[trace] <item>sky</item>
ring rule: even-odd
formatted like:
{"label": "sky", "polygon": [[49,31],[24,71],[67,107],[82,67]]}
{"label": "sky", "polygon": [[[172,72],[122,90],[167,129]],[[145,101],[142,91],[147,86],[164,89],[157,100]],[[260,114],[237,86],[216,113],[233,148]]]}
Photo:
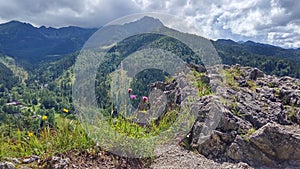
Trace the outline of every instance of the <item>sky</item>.
{"label": "sky", "polygon": [[231,39],[237,41],[244,41],[251,40],[256,42],[272,44],[286,48],[300,48],[300,0],[186,0],[92,0],[0,0],[0,24],[12,20],[17,20],[30,23],[36,26],[59,27],[67,26],[94,27],[99,27],[117,18],[132,14],[146,12],[159,12],[179,16],[183,18],[196,27],[202,36],[212,39]]}

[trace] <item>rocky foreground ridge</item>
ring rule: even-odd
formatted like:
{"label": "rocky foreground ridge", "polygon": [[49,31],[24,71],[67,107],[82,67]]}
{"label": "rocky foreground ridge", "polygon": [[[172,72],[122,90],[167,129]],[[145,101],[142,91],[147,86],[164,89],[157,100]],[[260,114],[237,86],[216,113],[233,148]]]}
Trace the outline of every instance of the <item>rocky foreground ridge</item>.
{"label": "rocky foreground ridge", "polygon": [[[243,162],[253,167],[286,168],[300,168],[300,80],[288,77],[278,77],[267,75],[255,68],[245,67],[238,65],[233,66],[221,65],[210,68],[204,69],[200,66],[192,65],[193,69],[205,75],[199,78],[212,88],[213,94],[201,97],[198,101],[195,102],[196,108],[197,119],[193,127],[189,138],[186,139],[189,148],[197,151],[204,156],[217,162],[233,162],[231,163]],[[173,101],[180,99],[182,104],[186,96],[186,91],[191,91],[188,85],[182,87],[178,82],[183,78],[179,76],[170,84],[165,83],[165,86],[159,83],[161,89],[167,93],[169,98],[173,98]],[[208,122],[209,118],[214,119]]]}

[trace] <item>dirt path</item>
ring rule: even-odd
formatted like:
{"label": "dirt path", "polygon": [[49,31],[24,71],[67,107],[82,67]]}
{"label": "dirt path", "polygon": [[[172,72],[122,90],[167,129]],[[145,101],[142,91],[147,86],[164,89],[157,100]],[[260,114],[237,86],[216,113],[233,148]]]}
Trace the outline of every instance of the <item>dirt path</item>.
{"label": "dirt path", "polygon": [[155,152],[155,159],[150,168],[157,169],[201,169],[199,168],[208,169],[252,169],[252,167],[249,167],[247,164],[243,163],[231,164],[233,163],[218,163],[208,159],[203,156],[204,155],[194,153],[194,152],[189,151],[178,145],[164,145],[157,148]]}

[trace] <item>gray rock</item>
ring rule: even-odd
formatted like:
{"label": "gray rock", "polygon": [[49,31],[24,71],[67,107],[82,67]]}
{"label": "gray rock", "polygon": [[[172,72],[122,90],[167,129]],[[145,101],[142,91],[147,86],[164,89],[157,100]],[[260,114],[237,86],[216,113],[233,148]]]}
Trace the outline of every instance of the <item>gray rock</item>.
{"label": "gray rock", "polygon": [[283,104],[296,106],[300,106],[300,90],[297,90],[289,88],[287,89],[288,88],[283,88],[280,90],[279,97],[282,100]]}
{"label": "gray rock", "polygon": [[68,167],[68,166],[70,163],[71,162],[69,158],[63,158],[55,156],[53,156],[50,161],[49,163],[50,163],[51,168],[56,169],[60,169]]}
{"label": "gray rock", "polygon": [[1,162],[0,165],[0,169],[15,169],[16,168],[14,164],[10,162]]}
{"label": "gray rock", "polygon": [[257,78],[264,77],[264,73],[256,68],[254,69],[250,72],[249,79],[253,80],[257,80]]}
{"label": "gray rock", "polygon": [[207,71],[205,67],[200,65],[195,65],[197,64],[190,63],[188,66],[193,69],[200,73],[205,73]]}
{"label": "gray rock", "polygon": [[3,159],[6,161],[9,161],[14,163],[17,164],[21,164],[21,161],[17,158],[11,158],[7,157]]}
{"label": "gray rock", "polygon": [[200,78],[200,82],[201,81],[206,84],[209,84],[210,82],[210,78],[209,77],[204,75],[205,76],[201,76]]}
{"label": "gray rock", "polygon": [[269,123],[264,126],[249,136],[249,141],[244,140],[240,136],[236,137],[235,141],[228,147],[226,152],[227,156],[234,160],[247,162],[249,164],[253,166],[260,166],[273,167],[284,166],[295,167],[300,168],[300,134],[299,136],[300,131],[299,129],[292,131],[285,126],[274,123]]}
{"label": "gray rock", "polygon": [[31,156],[31,157],[23,159],[23,161],[22,162],[26,164],[32,163],[40,159],[40,157],[38,156]]}
{"label": "gray rock", "polygon": [[251,146],[251,144],[238,135],[234,141],[227,149],[225,155],[230,158],[236,161],[242,161],[247,163],[251,165],[256,167],[258,166],[262,167],[261,166],[273,167],[276,166],[276,162],[272,160],[262,152],[260,151],[255,147]]}

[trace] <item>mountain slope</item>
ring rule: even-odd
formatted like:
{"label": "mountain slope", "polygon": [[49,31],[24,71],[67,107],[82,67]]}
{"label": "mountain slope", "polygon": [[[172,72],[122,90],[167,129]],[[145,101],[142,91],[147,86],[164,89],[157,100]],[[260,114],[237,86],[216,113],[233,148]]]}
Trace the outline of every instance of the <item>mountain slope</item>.
{"label": "mountain slope", "polygon": [[18,79],[19,78],[16,78],[13,72],[7,67],[2,63],[0,61],[0,73],[1,71],[0,78],[0,92],[4,92],[4,89],[7,88],[9,90],[19,82]]}
{"label": "mountain slope", "polygon": [[39,62],[45,59],[53,59],[49,56],[54,56],[66,54],[71,53],[75,51],[80,50],[83,45],[88,38],[97,30],[95,29],[87,29],[76,27],[68,27],[56,29],[43,27],[37,28],[27,23],[23,23],[16,21],[11,21],[11,22],[0,24],[0,52],[7,55],[14,57],[18,62],[33,63]]}
{"label": "mountain slope", "polygon": [[18,78],[21,82],[25,82],[26,79],[27,81],[28,76],[28,72],[24,70],[21,66],[16,64],[16,61],[12,58],[11,57],[0,54],[0,63],[2,63],[3,64],[13,72],[14,76],[18,77]]}

